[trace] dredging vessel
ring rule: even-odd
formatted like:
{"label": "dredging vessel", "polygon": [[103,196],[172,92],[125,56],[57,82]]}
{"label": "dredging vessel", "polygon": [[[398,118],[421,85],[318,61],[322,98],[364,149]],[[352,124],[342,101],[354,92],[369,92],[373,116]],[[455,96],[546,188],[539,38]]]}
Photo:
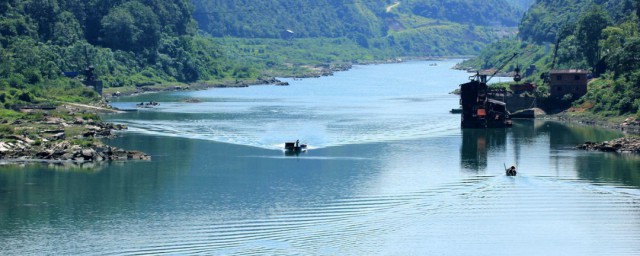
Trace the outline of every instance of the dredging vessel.
{"label": "dredging vessel", "polygon": [[[460,85],[460,104],[462,109],[461,120],[461,128],[495,128],[508,127],[512,125],[510,114],[504,101],[495,100],[501,96],[504,100],[507,92],[505,88],[489,88],[487,84],[490,79],[511,60],[517,56],[516,54],[510,58],[501,67],[493,72],[490,76],[479,72],[469,78],[471,81]],[[515,82],[520,80],[519,68],[516,68],[514,78]]]}

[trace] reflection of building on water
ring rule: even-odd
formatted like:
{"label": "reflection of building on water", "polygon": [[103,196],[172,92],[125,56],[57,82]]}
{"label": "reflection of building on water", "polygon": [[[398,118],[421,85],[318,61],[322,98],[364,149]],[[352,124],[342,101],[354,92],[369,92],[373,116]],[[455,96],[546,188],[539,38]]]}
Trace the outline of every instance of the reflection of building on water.
{"label": "reflection of building on water", "polygon": [[[461,166],[464,169],[478,171],[484,171],[487,167],[489,161],[488,157],[489,153],[497,151],[506,157],[507,164],[516,164],[521,162],[522,158],[527,157],[528,151],[523,149],[529,148],[537,136],[550,136],[547,130],[548,125],[544,122],[529,120],[518,120],[513,123],[512,129],[462,129]],[[511,150],[513,155],[506,156]],[[496,163],[502,166],[502,163]]]}
{"label": "reflection of building on water", "polygon": [[507,131],[503,129],[462,129],[461,163],[461,167],[464,169],[468,169],[476,171],[482,171],[486,169],[488,160],[488,153],[491,151],[500,150],[505,151],[505,149]]}

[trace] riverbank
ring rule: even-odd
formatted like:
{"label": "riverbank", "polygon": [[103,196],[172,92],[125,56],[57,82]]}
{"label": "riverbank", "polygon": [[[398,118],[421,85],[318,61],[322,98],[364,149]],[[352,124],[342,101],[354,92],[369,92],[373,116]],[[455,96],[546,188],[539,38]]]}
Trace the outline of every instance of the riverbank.
{"label": "riverbank", "polygon": [[[212,88],[239,88],[257,85],[265,85],[288,86],[289,84],[280,80],[275,77],[267,76],[254,79],[230,79],[214,81],[208,81],[185,84],[178,83],[170,84],[162,84],[134,87],[118,87],[104,88],[103,97],[107,99],[117,97],[131,96],[145,93],[164,92],[191,90],[202,90]],[[340,63],[338,64],[329,64],[323,65],[305,66],[308,72],[297,74],[291,77],[298,78],[314,78],[333,75],[335,72],[346,71],[352,68],[353,64],[349,63]],[[378,63],[389,63],[387,62],[375,62]]]}
{"label": "riverbank", "polygon": [[624,116],[610,117],[608,118],[596,116],[592,114],[580,113],[565,111],[560,113],[544,116],[543,119],[549,119],[580,124],[585,125],[599,127],[607,129],[616,130],[629,135],[640,135],[640,120],[633,116]]}
{"label": "riverbank", "polygon": [[31,110],[11,118],[2,118],[0,125],[0,163],[20,163],[37,161],[50,163],[82,165],[86,163],[127,160],[151,160],[150,156],[142,152],[133,150],[126,150],[106,145],[100,139],[115,136],[115,131],[126,129],[126,126],[104,122],[100,120],[99,113],[114,113],[118,111],[108,108],[102,104],[88,105],[69,103],[64,103],[51,110]]}
{"label": "riverbank", "polygon": [[[147,93],[164,92],[192,90],[203,90],[211,88],[239,88],[257,85],[267,85],[286,86],[289,84],[276,78],[281,76],[268,75],[254,79],[231,79],[211,81],[207,81],[185,84],[180,83],[151,85],[135,87],[118,87],[104,88],[103,97],[107,99],[118,97],[124,97]],[[281,77],[289,77],[297,79],[314,78],[333,75],[335,72],[348,71],[355,65],[372,65],[398,63],[409,61],[439,61],[449,59],[461,59],[468,58],[471,56],[445,56],[441,57],[407,57],[363,62],[347,63],[343,62],[327,64],[313,65],[304,65],[306,72],[283,76]]]}

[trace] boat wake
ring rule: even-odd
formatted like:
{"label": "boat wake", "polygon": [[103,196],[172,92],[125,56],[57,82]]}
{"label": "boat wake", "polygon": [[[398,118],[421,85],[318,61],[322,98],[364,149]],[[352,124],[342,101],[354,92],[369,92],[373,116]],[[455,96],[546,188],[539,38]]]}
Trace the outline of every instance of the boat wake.
{"label": "boat wake", "polygon": [[295,122],[288,125],[278,122],[265,125],[235,122],[221,122],[217,120],[183,120],[179,121],[155,120],[151,122],[146,120],[138,120],[122,119],[111,121],[128,126],[127,132],[159,136],[164,136],[213,141],[275,150],[282,150],[285,142],[298,140],[302,143],[307,144],[309,150],[346,145],[377,143],[394,141],[413,140],[432,137],[451,136],[459,133],[457,120],[450,122],[365,122],[361,120],[341,122]]}

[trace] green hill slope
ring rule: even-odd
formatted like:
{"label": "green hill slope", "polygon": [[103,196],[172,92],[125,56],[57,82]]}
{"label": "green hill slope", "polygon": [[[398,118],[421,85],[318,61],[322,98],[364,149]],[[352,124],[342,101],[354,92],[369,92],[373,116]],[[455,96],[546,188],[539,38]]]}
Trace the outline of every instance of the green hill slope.
{"label": "green hill slope", "polygon": [[336,38],[343,37],[348,38],[365,48],[375,48],[384,49],[397,55],[423,56],[473,54],[488,42],[515,31],[508,28],[516,26],[522,10],[503,0],[481,1],[477,0],[419,1],[415,0],[399,1],[365,1],[361,0],[345,1],[334,0],[298,1],[256,1],[234,0],[221,1],[193,0],[195,8],[194,17],[198,22],[200,29],[211,35],[218,37],[225,36],[243,38]]}
{"label": "green hill slope", "polygon": [[204,80],[245,78],[256,77],[257,73],[247,66],[226,58],[222,52],[222,48],[211,40],[197,35],[196,23],[192,18],[192,6],[188,0],[161,1],[157,0],[104,0],[88,1],[66,0],[9,0],[0,3],[0,107],[13,108],[25,104],[35,104],[57,100],[91,101],[95,99],[95,94],[84,89],[79,78],[66,78],[62,72],[81,72],[90,65],[95,66],[95,72],[104,82],[106,87],[142,87],[160,83],[189,82]]}

